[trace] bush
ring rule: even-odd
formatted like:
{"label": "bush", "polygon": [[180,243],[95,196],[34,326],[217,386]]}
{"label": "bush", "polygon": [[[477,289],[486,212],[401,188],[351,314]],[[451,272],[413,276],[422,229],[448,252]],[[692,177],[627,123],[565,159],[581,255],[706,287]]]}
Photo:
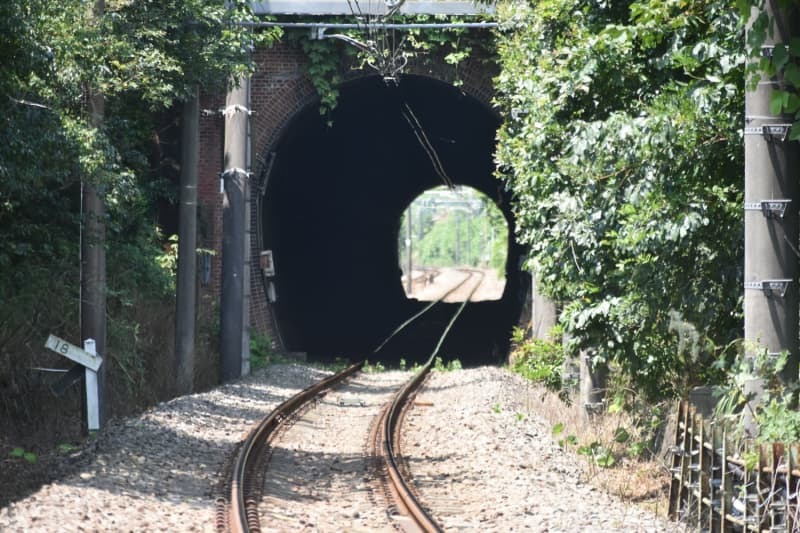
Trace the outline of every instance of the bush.
{"label": "bush", "polygon": [[548,340],[538,339],[525,339],[525,330],[515,327],[512,336],[513,347],[511,356],[512,364],[512,371],[532,381],[540,383],[550,390],[561,393],[562,387],[562,370],[564,359],[564,350],[562,346],[561,330],[557,328],[552,329]]}

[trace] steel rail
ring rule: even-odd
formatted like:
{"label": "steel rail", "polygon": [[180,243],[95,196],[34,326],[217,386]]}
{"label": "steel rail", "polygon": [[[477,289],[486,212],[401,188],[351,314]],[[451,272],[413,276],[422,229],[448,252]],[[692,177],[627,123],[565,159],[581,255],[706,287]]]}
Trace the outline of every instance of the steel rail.
{"label": "steel rail", "polygon": [[318,382],[285,401],[273,410],[248,436],[244,442],[237,456],[233,469],[229,500],[228,527],[229,531],[236,533],[259,531],[260,527],[256,501],[247,498],[247,492],[245,484],[247,473],[255,465],[271,434],[278,428],[282,421],[308,402],[314,399],[317,395],[360,370],[363,366],[363,361],[354,364],[343,370]]}
{"label": "steel rail", "polygon": [[380,423],[381,450],[384,460],[386,469],[391,482],[391,488],[414,523],[420,530],[430,533],[443,531],[429,513],[424,508],[401,473],[399,467],[399,458],[397,453],[399,440],[398,428],[411,399],[417,392],[428,375],[443,343],[451,328],[481,284],[485,275],[478,271],[468,271],[471,275],[460,283],[458,287],[462,285],[476,273],[482,274],[479,283],[473,288],[468,296],[458,309],[448,324],[429,358],[418,374],[410,381],[402,389],[395,397],[390,407],[386,410]]}
{"label": "steel rail", "polygon": [[[257,499],[248,491],[247,474],[256,468],[271,436],[280,426],[282,422],[320,394],[363,368],[364,360],[312,385],[279,405],[250,432],[240,448],[232,468],[228,498],[218,501],[217,530],[224,529],[234,533],[256,532],[261,530]],[[421,371],[404,386],[381,416],[375,447],[380,448],[391,483],[390,487],[401,504],[421,530],[431,532],[440,532],[440,528],[424,509],[409,487],[399,470],[396,451],[399,438],[397,429],[410,399],[418,389],[431,370],[434,360],[451,328],[480,284],[478,283],[453,316]],[[475,271],[467,271],[471,274],[445,293],[440,299],[432,303],[437,303],[469,281]],[[401,330],[411,322],[407,321],[401,325]],[[420,312],[411,319],[418,318]]]}

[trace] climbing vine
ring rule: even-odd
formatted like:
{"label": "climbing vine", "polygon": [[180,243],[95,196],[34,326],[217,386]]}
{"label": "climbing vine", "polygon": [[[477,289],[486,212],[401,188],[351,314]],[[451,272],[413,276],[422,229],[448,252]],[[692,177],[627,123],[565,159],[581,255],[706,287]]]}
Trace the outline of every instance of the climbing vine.
{"label": "climbing vine", "polygon": [[[397,31],[389,38],[396,47],[402,43],[401,54],[410,62],[414,61],[430,64],[440,59],[453,68],[452,83],[457,86],[462,84],[459,67],[470,57],[476,56],[490,60],[495,57],[494,42],[487,30],[472,30],[464,28],[445,29],[414,29],[403,32]],[[286,32],[287,41],[302,49],[308,58],[307,73],[320,98],[320,114],[327,115],[336,107],[339,95],[338,85],[342,82],[346,68],[369,70],[370,57],[362,50],[333,38],[316,39],[309,31],[297,29]],[[391,21],[395,23],[463,22],[481,20],[474,18],[444,17],[425,15],[398,16]],[[356,40],[368,40],[362,30],[336,30],[336,32]],[[353,22],[352,17],[334,17],[321,22]]]}
{"label": "climbing vine", "polygon": [[[768,47],[766,43],[773,40],[777,24],[782,23],[774,16],[770,18],[765,8],[765,0],[737,0],[737,7],[743,21],[751,20],[747,35],[747,47],[750,59],[748,67],[748,89],[754,90],[758,81],[762,76],[782,81],[780,88],[772,90],[770,97],[770,112],[774,115],[793,115],[794,120],[789,135],[789,140],[800,140],[800,54],[800,36],[792,37],[787,41],[778,41]],[[777,18],[790,17],[790,12],[795,3],[790,0],[779,0]]]}

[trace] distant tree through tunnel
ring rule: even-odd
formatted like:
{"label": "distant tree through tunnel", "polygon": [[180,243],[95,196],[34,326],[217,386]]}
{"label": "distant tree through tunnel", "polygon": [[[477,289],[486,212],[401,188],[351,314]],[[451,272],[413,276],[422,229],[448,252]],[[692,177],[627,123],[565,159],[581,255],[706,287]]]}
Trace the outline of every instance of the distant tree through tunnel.
{"label": "distant tree through tunnel", "polygon": [[[276,275],[270,279],[273,312],[285,349],[320,356],[366,357],[396,326],[424,305],[404,292],[399,247],[403,214],[412,201],[426,191],[443,184],[443,174],[455,184],[477,190],[501,210],[507,227],[514,226],[503,185],[494,175],[493,153],[498,119],[488,106],[449,84],[428,77],[408,75],[395,86],[385,84],[379,76],[361,78],[341,86],[340,101],[330,117],[321,116],[316,102],[296,113],[273,146],[264,147],[263,154],[276,154],[259,216],[263,226],[261,247],[272,251]],[[506,357],[511,329],[519,319],[528,286],[528,276],[520,270],[520,248],[509,231],[503,249],[506,285],[499,300],[472,304],[443,348],[444,357],[459,358],[466,364],[500,362]],[[422,360],[429,355],[434,337],[456,304],[441,304],[428,313],[413,328],[390,343],[380,359]]]}
{"label": "distant tree through tunnel", "polygon": [[[506,257],[508,245],[508,227],[503,214],[490,198],[471,187],[457,186],[453,188],[439,186],[424,192],[407,207],[403,215],[398,245],[398,251],[406,296],[425,301],[435,301],[451,282],[452,277],[465,269],[480,271],[483,277],[482,287],[471,297],[472,301],[499,300],[502,296],[505,280]],[[462,296],[448,301],[464,301]]]}

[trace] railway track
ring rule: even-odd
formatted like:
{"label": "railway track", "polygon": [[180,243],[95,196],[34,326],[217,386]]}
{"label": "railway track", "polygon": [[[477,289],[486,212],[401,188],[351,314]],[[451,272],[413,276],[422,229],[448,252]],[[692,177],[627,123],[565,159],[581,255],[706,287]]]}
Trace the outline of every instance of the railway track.
{"label": "railway track", "polygon": [[[371,389],[369,384],[361,383],[364,360],[317,383],[283,403],[259,423],[244,441],[234,459],[229,462],[229,475],[217,500],[216,527],[218,531],[244,532],[262,531],[262,525],[270,530],[295,529],[304,524],[291,524],[293,516],[281,513],[281,502],[291,499],[344,499],[343,491],[362,496],[360,510],[351,512],[350,518],[362,519],[372,513],[370,528],[440,531],[436,521],[420,500],[412,484],[408,482],[400,451],[400,435],[404,415],[410,402],[424,382],[447,335],[468,302],[468,297],[454,314],[421,370],[409,379],[406,375],[394,378],[397,383],[379,385],[376,389],[384,391],[383,396],[392,396],[389,402],[378,394],[365,401],[364,394]],[[362,454],[353,454],[350,441],[350,456],[331,458],[329,451],[317,450],[317,465],[308,467],[307,476],[314,488],[299,489],[295,483],[303,467],[301,455],[309,455],[288,444],[291,431],[298,433],[301,442],[318,428],[333,423],[343,424],[363,433],[359,438]],[[436,304],[472,280],[471,296],[481,284],[483,272],[470,271],[468,276],[434,302],[399,326],[373,353],[377,353],[389,340]],[[335,484],[324,476],[343,467],[350,475],[340,477],[347,480],[344,486],[339,479]],[[344,409],[367,409],[360,421],[353,422],[353,416],[342,416]],[[335,430],[327,440],[335,440],[345,433],[343,429]],[[383,507],[383,523],[377,527],[381,513],[374,514],[377,507]],[[374,486],[371,491],[357,481],[359,477]],[[266,487],[280,494],[277,498],[264,493]],[[265,479],[265,467],[268,463],[267,477],[274,471],[273,480]],[[362,395],[347,394],[348,385]],[[333,516],[331,526],[336,525],[337,518]],[[334,389],[340,394],[333,399]],[[283,519],[283,526],[274,524]],[[396,390],[392,395],[385,389]],[[365,423],[365,416],[373,422]]]}

